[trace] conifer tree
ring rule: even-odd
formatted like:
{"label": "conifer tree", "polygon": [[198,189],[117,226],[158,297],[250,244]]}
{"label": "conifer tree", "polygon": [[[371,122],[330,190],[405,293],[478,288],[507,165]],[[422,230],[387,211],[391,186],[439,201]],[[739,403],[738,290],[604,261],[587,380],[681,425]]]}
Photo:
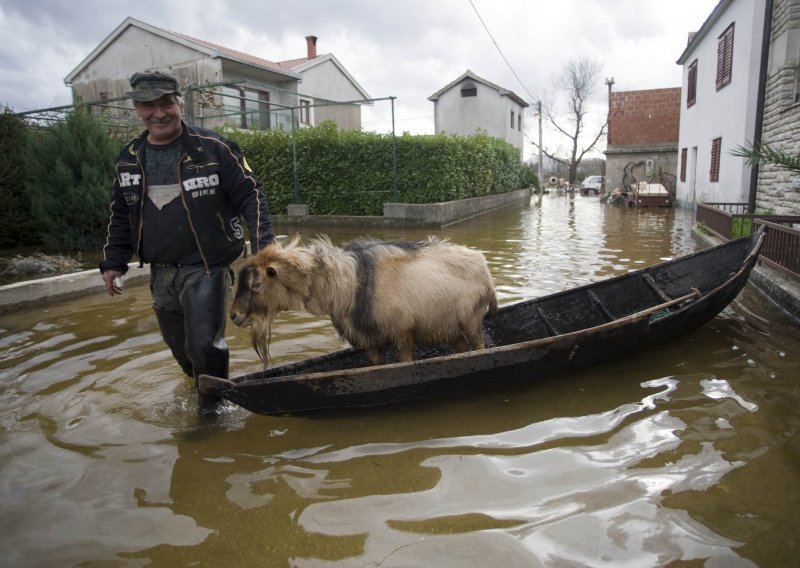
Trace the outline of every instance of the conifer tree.
{"label": "conifer tree", "polygon": [[5,107],[0,115],[0,247],[10,247],[34,244],[39,241],[37,227],[32,215],[30,200],[25,188],[25,149],[27,137],[27,127],[23,119],[12,113],[10,108]]}
{"label": "conifer tree", "polygon": [[100,121],[87,112],[82,105],[76,105],[65,121],[45,129],[30,137],[26,162],[28,184],[34,216],[37,222],[42,240],[48,247],[69,250],[89,250],[100,246],[107,221],[116,152],[105,128]]}

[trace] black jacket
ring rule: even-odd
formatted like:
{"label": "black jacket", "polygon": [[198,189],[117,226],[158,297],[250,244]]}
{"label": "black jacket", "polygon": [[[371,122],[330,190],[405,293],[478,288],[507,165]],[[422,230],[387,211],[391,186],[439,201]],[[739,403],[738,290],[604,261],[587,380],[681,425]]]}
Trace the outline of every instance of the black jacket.
{"label": "black jacket", "polygon": [[[267,201],[262,187],[256,180],[236,143],[212,131],[188,126],[184,123],[181,137],[182,151],[179,170],[180,196],[206,269],[231,263],[244,251],[244,232],[239,217],[243,217],[249,230],[252,253],[275,241]],[[141,253],[142,211],[148,189],[142,164],[147,131],[124,146],[117,161],[107,238],[100,267],[101,272],[111,269],[124,273],[135,251],[141,262],[150,262]]]}

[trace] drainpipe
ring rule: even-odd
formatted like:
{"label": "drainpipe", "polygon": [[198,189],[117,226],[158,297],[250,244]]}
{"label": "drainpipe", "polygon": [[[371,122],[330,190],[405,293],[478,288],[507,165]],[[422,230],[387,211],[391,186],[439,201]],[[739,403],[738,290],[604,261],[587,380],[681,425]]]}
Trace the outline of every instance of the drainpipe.
{"label": "drainpipe", "polygon": [[[766,0],[765,13],[765,18],[763,30],[761,57],[757,99],[756,116],[753,144],[756,148],[760,146],[763,126],[763,117],[765,104],[767,76],[768,72],[769,49],[771,40],[771,24],[773,8],[773,0]],[[759,164],[757,163],[751,169],[750,187],[749,191],[748,208],[750,213],[755,213],[759,172]]]}

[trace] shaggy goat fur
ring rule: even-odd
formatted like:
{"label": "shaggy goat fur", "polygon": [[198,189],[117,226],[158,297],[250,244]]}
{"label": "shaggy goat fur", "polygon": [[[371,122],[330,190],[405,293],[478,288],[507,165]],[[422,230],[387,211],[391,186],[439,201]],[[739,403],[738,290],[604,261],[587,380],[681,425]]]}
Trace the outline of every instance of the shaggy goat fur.
{"label": "shaggy goat fur", "polygon": [[496,312],[497,301],[493,284],[484,256],[479,252],[435,238],[419,242],[392,242],[369,239],[358,239],[341,248],[333,246],[327,237],[318,237],[303,247],[297,238],[286,244],[270,245],[248,260],[241,271],[230,317],[237,326],[251,325],[252,344],[263,361],[266,357],[271,325],[279,311],[304,309],[315,315],[328,315],[338,333],[354,346],[365,349],[373,365],[382,363],[384,347],[394,345],[401,361],[412,361],[414,345],[450,344],[457,352],[483,348],[482,321],[487,311]]}

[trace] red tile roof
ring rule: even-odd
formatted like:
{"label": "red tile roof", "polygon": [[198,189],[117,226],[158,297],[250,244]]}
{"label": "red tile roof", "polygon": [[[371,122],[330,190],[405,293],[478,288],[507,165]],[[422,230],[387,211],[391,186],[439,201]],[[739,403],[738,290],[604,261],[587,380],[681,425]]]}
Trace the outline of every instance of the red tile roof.
{"label": "red tile roof", "polygon": [[309,60],[306,56],[305,58],[301,58],[283,61],[279,62],[279,65],[289,69],[293,69],[309,61]]}
{"label": "red tile roof", "polygon": [[[194,42],[209,47],[230,58],[268,69],[283,71],[291,70],[293,68],[284,64],[288,62],[276,62],[268,60],[225,47],[217,44],[176,32],[171,32]],[[294,61],[301,61],[299,60],[291,60]]]}

